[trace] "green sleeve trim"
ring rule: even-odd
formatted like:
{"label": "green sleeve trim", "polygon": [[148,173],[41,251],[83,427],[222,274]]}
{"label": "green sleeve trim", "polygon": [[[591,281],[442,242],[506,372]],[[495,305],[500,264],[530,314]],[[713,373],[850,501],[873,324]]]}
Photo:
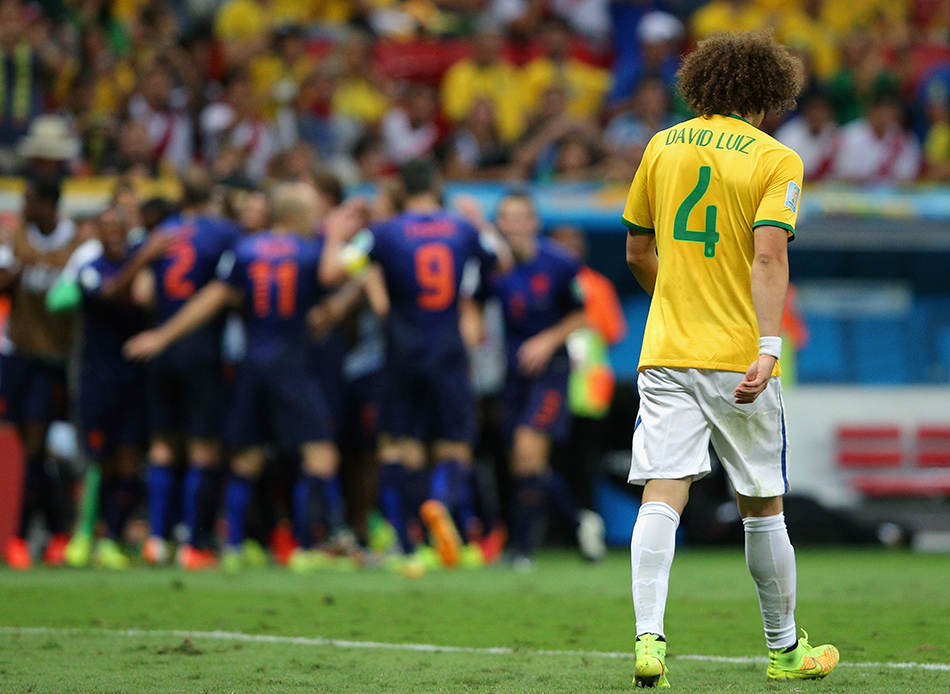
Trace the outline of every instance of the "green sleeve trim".
{"label": "green sleeve trim", "polygon": [[773,220],[759,220],[753,223],[753,229],[762,226],[774,226],[785,230],[791,234],[790,240],[795,238],[795,228],[787,223]]}
{"label": "green sleeve trim", "polygon": [[623,217],[620,218],[623,224],[628,227],[630,233],[647,234],[655,235],[655,230],[650,228],[644,227],[633,223]]}

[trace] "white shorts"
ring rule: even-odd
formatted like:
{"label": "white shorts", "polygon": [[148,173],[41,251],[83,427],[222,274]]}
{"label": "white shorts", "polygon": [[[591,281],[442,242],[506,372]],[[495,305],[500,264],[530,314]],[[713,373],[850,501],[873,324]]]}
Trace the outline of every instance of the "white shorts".
{"label": "white shorts", "polygon": [[710,443],[739,495],[751,497],[772,497],[787,493],[785,420],[780,379],[772,378],[767,387],[752,404],[735,404],[734,390],[744,378],[743,374],[724,371],[651,367],[639,374],[640,407],[633,438],[631,467],[628,482],[641,485],[652,479],[678,479],[690,476],[697,480],[710,472]]}

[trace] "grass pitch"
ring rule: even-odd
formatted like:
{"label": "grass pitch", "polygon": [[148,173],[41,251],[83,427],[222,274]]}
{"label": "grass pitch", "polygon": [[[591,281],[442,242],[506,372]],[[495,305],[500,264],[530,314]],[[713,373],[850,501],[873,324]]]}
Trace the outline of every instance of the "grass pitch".
{"label": "grass pitch", "polygon": [[[633,612],[630,602],[628,556],[618,551],[597,567],[585,565],[568,552],[543,553],[533,574],[520,575],[502,568],[434,573],[417,580],[375,571],[298,576],[274,568],[233,576],[138,568],[119,574],[74,570],[0,571],[0,692],[152,693],[311,692],[630,692],[632,672]],[[667,621],[670,678],[675,692],[723,692],[946,693],[950,688],[950,557],[867,551],[799,551],[798,623],[810,632],[812,643],[834,642],[842,653],[842,665],[824,681],[783,684],[766,684],[763,639],[754,589],[739,548],[724,550],[680,550],[674,563]],[[448,649],[418,648],[419,643]]]}

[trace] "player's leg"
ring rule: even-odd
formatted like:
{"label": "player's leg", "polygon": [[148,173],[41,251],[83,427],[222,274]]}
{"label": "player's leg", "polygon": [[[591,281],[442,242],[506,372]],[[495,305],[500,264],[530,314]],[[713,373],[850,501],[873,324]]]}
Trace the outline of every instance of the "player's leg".
{"label": "player's leg", "polygon": [[709,450],[710,427],[689,385],[687,372],[668,369],[648,369],[639,375],[640,406],[633,437],[631,467],[628,482],[645,486],[641,505],[631,538],[631,561],[632,595],[636,618],[636,652],[635,683],[639,686],[668,687],[665,665],[665,614],[670,572],[675,550],[675,537],[681,513],[687,502],[690,483],[710,471]]}
{"label": "player's leg", "polygon": [[204,438],[189,438],[186,447],[188,465],[182,486],[182,520],[187,532],[187,542],[179,548],[177,557],[179,565],[190,570],[198,570],[212,567],[216,563],[213,552],[214,538],[214,522],[217,515],[219,492],[221,445],[216,439]]}
{"label": "player's leg", "polygon": [[[29,383],[28,373],[23,359],[16,355],[2,354],[0,359],[0,419],[16,427],[22,444],[26,450],[27,458],[21,490],[21,503],[20,518],[17,530],[4,546],[4,560],[12,569],[23,570],[32,567],[32,561],[24,530],[29,527],[35,502],[37,480],[30,476],[38,474],[33,468],[39,464],[39,459],[36,453],[37,445],[36,436],[28,448],[26,440],[27,433],[24,426],[24,412],[25,396]],[[45,433],[41,439],[45,443]]]}
{"label": "player's leg", "polygon": [[[337,412],[332,412],[321,383],[312,371],[305,369],[299,371],[271,373],[261,389],[265,393],[266,415],[277,442],[285,450],[297,450],[300,454],[300,468],[293,490],[292,514],[295,537],[301,550],[309,553],[321,539],[345,541],[345,513],[339,477],[339,453],[335,442],[337,431]],[[308,568],[291,558],[291,568]]]}
{"label": "player's leg", "polygon": [[538,537],[548,502],[547,463],[550,447],[550,438],[526,425],[521,425],[515,429],[512,445],[510,465],[515,484],[512,523],[512,535],[513,561],[515,568],[529,569],[532,551],[539,538]]}
{"label": "player's leg", "polygon": [[65,369],[27,358],[21,361],[26,376],[22,383],[22,423],[20,431],[26,453],[25,482],[20,524],[17,539],[25,541],[34,512],[38,507],[42,512],[51,536],[44,553],[44,562],[52,566],[61,565],[65,559],[65,551],[69,538],[66,532],[66,511],[68,502],[63,482],[60,478],[58,464],[49,458],[46,443],[46,439],[51,421],[64,418],[66,411]]}
{"label": "player's leg", "polygon": [[378,457],[379,463],[379,501],[385,518],[395,531],[403,554],[408,555],[413,553],[421,537],[418,513],[429,494],[428,476],[426,468],[427,454],[423,441],[425,434],[425,399],[428,392],[420,379],[413,379],[410,374],[399,372],[388,363],[380,373],[378,395],[379,433]]}
{"label": "player's leg", "polygon": [[169,559],[168,539],[171,532],[177,483],[175,468],[180,437],[178,430],[180,423],[177,406],[178,380],[176,374],[159,359],[146,365],[146,387],[149,439],[146,466],[146,496],[150,531],[142,549],[143,556],[149,564],[165,564]]}
{"label": "player's leg", "polygon": [[300,474],[294,489],[294,522],[297,539],[303,549],[312,549],[321,536],[332,542],[345,528],[345,512],[338,473],[339,465],[339,454],[335,442],[328,440],[304,442],[301,446],[301,465]]}
{"label": "player's leg", "polygon": [[227,544],[222,556],[222,565],[225,571],[232,572],[239,570],[242,564],[243,545],[246,538],[246,526],[248,511],[253,498],[256,482],[263,472],[266,460],[266,452],[262,446],[249,446],[241,449],[231,459],[231,474],[225,488],[224,498],[225,514],[228,529]]}
{"label": "player's leg", "polygon": [[430,477],[430,498],[438,501],[443,504],[452,516],[459,529],[467,539],[474,539],[478,534],[478,520],[474,513],[473,466],[473,456],[470,444],[464,441],[438,440],[433,443],[433,457],[435,461]]}
{"label": "player's leg", "polygon": [[454,567],[460,564],[473,568],[485,564],[482,552],[476,541],[481,537],[481,525],[474,511],[473,453],[470,444],[465,441],[437,440],[433,445],[433,457],[436,461],[430,477],[430,498],[422,506],[420,515],[442,564],[448,567]]}
{"label": "player's leg", "polygon": [[163,564],[169,561],[168,539],[170,535],[176,482],[174,467],[175,461],[175,437],[169,432],[154,432],[149,446],[146,479],[146,493],[150,531],[142,550],[144,559],[151,564]]}
{"label": "player's leg", "polygon": [[434,462],[430,482],[430,497],[444,505],[451,515],[458,529],[469,542],[480,538],[480,525],[474,511],[474,484],[472,443],[475,430],[475,412],[467,359],[461,356],[451,366],[443,369],[431,380],[431,389],[434,395],[429,408],[429,419],[433,426],[430,432],[433,443],[432,450]]}
{"label": "player's leg", "polygon": [[100,505],[107,532],[106,537],[99,540],[96,546],[94,556],[96,564],[104,568],[119,570],[128,568],[128,559],[122,550],[123,535],[129,519],[135,508],[139,495],[138,467],[141,459],[140,448],[134,445],[120,444],[115,447],[115,452],[103,467],[103,476]]}
{"label": "player's leg", "polygon": [[182,520],[187,530],[188,540],[179,551],[179,564],[190,569],[203,569],[214,565],[214,524],[217,516],[221,479],[221,440],[223,425],[224,387],[220,364],[216,362],[199,362],[182,371],[181,405],[184,418],[183,427],[188,436],[186,448],[187,468],[182,487]]}
{"label": "player's leg", "polygon": [[[781,495],[787,491],[785,421],[780,382],[775,378],[753,404],[735,405],[732,393],[736,380],[736,374],[713,373],[703,379],[698,390],[707,406],[706,410],[714,425],[712,444],[736,490],[739,509],[745,532],[745,551],[747,564],[756,586],[770,660],[767,677],[771,679],[819,678],[827,675],[837,663],[839,652],[832,646],[810,647],[806,639],[798,640],[794,613],[796,601],[796,565],[794,551],[787,532]],[[742,417],[733,416],[741,411]]]}

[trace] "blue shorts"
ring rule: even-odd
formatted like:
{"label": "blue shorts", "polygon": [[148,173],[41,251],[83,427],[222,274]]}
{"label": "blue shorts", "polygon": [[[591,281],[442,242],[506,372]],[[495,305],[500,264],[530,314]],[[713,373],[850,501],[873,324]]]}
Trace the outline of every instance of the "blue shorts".
{"label": "blue shorts", "polygon": [[474,439],[475,423],[474,404],[466,359],[459,359],[452,366],[424,371],[404,368],[388,363],[381,372],[379,389],[378,430],[395,438],[408,438],[430,443],[439,440],[471,443]]}
{"label": "blue shorts", "polygon": [[225,395],[222,366],[218,360],[201,360],[189,363],[168,359],[163,355],[150,362],[147,369],[147,398],[149,431],[153,433],[182,432],[191,437],[207,439],[220,439],[224,418]]}
{"label": "blue shorts", "polygon": [[326,402],[331,412],[336,413],[339,418],[345,408],[347,399],[349,395],[343,374],[343,366],[348,346],[346,337],[341,330],[337,329],[331,333],[323,343],[313,347],[311,355],[313,371],[319,382]]}
{"label": "blue shorts", "polygon": [[17,354],[0,355],[0,419],[18,425],[28,422],[48,423],[55,420],[63,420],[67,418],[68,406],[65,366]]}
{"label": "blue shorts", "polygon": [[336,440],[336,424],[316,375],[308,369],[290,371],[264,367],[246,362],[239,366],[225,434],[225,441],[229,446],[240,448],[275,443],[284,449],[296,451],[304,443]]}
{"label": "blue shorts", "polygon": [[547,370],[536,378],[528,378],[518,374],[514,367],[509,366],[509,374],[502,392],[503,421],[506,437],[511,441],[516,428],[524,426],[546,435],[558,442],[565,440],[569,436],[571,418],[567,400],[567,394],[569,371],[569,361],[566,354],[560,353],[554,356]]}
{"label": "blue shorts", "polygon": [[84,365],[81,376],[79,401],[82,438],[86,452],[96,460],[113,454],[118,446],[129,446],[144,449],[147,443],[147,424],[144,374],[127,369],[120,372],[92,365]]}

